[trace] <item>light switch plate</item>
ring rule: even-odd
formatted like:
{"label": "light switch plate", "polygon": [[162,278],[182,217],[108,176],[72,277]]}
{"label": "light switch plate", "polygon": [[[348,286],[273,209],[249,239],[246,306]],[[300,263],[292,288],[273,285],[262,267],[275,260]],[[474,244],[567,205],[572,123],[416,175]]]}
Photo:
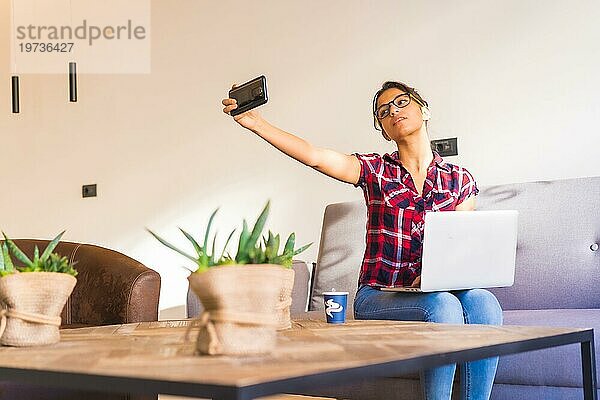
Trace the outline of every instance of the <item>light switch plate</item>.
{"label": "light switch plate", "polygon": [[97,185],[95,184],[92,184],[88,185],[84,185],[82,188],[82,196],[83,198],[90,197],[96,197],[97,195]]}
{"label": "light switch plate", "polygon": [[458,155],[457,138],[449,138],[445,139],[439,139],[431,141],[431,146],[432,150],[438,152],[440,156],[454,156]]}

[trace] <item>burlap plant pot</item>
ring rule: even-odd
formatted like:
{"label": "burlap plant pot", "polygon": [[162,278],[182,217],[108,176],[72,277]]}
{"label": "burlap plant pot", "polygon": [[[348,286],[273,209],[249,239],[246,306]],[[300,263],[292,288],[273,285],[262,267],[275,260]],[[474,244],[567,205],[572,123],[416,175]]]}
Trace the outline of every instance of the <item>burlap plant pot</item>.
{"label": "burlap plant pot", "polygon": [[295,273],[293,269],[281,267],[282,283],[278,306],[277,307],[278,317],[278,325],[277,330],[283,330],[291,328],[291,323],[290,310],[292,303],[292,291],[294,284]]}
{"label": "burlap plant pot", "polygon": [[52,272],[25,272],[16,273],[0,278],[0,344],[8,346],[29,346],[46,345],[56,343],[60,340],[59,327],[61,323],[61,312],[77,281],[75,277],[69,274]]}
{"label": "burlap plant pot", "polygon": [[268,264],[250,265],[231,265],[214,267],[205,272],[191,274],[188,278],[190,286],[204,307],[204,311],[194,324],[200,326],[195,349],[201,354],[218,355],[247,355],[266,354],[272,351],[276,343],[276,329],[278,325],[278,317],[277,308],[281,294],[283,277],[281,266]]}

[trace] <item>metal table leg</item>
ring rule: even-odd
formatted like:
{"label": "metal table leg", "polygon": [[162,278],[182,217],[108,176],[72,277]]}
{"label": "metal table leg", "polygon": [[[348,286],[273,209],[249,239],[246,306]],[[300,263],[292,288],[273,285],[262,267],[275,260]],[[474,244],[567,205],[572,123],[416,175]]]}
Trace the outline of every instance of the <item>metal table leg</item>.
{"label": "metal table leg", "polygon": [[596,370],[595,355],[593,331],[592,330],[589,341],[581,342],[581,354],[583,379],[584,400],[597,400],[597,387]]}

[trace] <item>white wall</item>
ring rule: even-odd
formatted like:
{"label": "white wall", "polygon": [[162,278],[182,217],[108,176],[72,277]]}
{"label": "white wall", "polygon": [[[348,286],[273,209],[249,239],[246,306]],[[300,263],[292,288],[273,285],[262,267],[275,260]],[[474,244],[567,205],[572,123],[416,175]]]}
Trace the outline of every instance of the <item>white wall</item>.
{"label": "white wall", "polygon": [[[480,185],[537,180],[600,175],[597,146],[600,117],[600,56],[598,50],[600,3],[596,1],[559,2],[555,1],[358,1],[229,1],[157,0],[152,2],[152,73],[148,75],[79,75],[79,103],[68,104],[66,75],[22,75],[21,115],[10,114],[9,3],[0,5],[0,131],[0,227],[13,237],[49,237],[67,228],[65,239],[96,243],[122,251],[162,273],[162,317],[182,316],[186,285],[185,260],[163,248],[144,231],[145,226],[184,246],[176,225],[200,235],[213,208],[222,206],[217,221],[222,240],[245,217],[253,221],[267,199],[273,200],[269,226],[283,235],[295,230],[299,243],[316,242],[301,258],[315,261],[323,210],[327,203],[363,198],[360,190],[327,178],[280,154],[259,138],[239,127],[221,112],[220,102],[233,82],[242,82],[261,74],[268,76],[270,101],[261,111],[271,122],[316,144],[345,152],[394,151],[372,127],[371,104],[373,94],[385,79],[402,80],[416,87],[432,106],[431,138],[458,136],[460,156],[449,158],[470,168]],[[81,184],[98,183],[98,198],[81,199]]]}

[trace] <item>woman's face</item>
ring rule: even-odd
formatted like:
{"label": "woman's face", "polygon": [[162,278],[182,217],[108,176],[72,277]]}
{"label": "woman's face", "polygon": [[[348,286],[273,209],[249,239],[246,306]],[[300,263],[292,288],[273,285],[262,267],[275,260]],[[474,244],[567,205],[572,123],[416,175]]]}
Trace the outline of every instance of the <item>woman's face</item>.
{"label": "woman's face", "polygon": [[409,97],[407,92],[397,88],[391,88],[384,91],[377,100],[377,110],[380,110],[380,106],[389,103],[389,113],[384,117],[378,120],[387,135],[391,140],[395,141],[399,140],[420,130],[423,124],[423,115],[421,111],[421,106],[411,97],[410,102],[407,106],[401,108],[391,103],[397,96],[405,94],[397,100],[397,104],[405,104]]}

